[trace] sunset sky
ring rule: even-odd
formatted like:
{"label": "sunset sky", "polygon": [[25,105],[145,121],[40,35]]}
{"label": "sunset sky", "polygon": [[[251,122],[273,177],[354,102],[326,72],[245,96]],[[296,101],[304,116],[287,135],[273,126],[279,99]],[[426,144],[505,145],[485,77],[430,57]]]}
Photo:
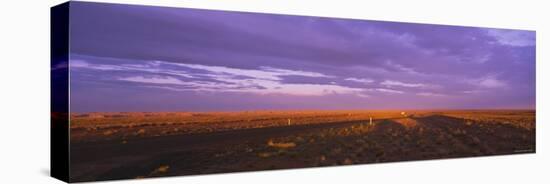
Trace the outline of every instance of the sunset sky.
{"label": "sunset sky", "polygon": [[283,109],[430,109],[535,108],[535,32],[531,31],[417,24],[251,13],[157,7],[71,2],[70,82],[71,112],[110,111],[225,111]]}

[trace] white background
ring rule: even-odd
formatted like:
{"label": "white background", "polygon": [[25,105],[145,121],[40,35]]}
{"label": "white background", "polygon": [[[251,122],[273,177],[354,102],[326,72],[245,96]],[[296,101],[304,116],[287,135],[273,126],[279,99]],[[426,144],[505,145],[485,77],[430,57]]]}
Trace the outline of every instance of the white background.
{"label": "white background", "polygon": [[[252,1],[238,0],[197,0],[193,1],[173,0],[100,0],[104,2],[113,2],[245,11],[381,20],[504,28],[537,30],[537,154],[408,162],[337,167],[317,169],[302,169],[199,176],[117,181],[108,183],[179,183],[265,183],[269,184],[296,183],[427,183],[548,183],[550,170],[549,127],[546,123],[550,121],[549,86],[549,64],[544,62],[548,58],[549,30],[548,19],[543,18],[550,15],[544,13],[550,6],[546,5],[544,0],[490,1],[463,0],[459,1],[425,0],[381,1],[367,1],[363,0],[351,1],[334,0],[330,1],[256,0]],[[63,2],[62,0],[10,1],[1,1],[0,12],[0,116],[0,183],[16,183],[41,184],[62,182],[49,177],[49,7]]]}

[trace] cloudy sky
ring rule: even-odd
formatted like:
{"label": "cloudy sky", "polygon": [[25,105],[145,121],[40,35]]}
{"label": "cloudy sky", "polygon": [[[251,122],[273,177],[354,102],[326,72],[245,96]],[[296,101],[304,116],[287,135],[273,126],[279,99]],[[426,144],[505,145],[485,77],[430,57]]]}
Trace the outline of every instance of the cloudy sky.
{"label": "cloudy sky", "polygon": [[71,2],[71,53],[70,57],[71,85],[71,112],[107,111],[221,111],[283,109],[420,109],[535,108],[535,32],[531,31],[417,24],[281,15],[204,10]]}

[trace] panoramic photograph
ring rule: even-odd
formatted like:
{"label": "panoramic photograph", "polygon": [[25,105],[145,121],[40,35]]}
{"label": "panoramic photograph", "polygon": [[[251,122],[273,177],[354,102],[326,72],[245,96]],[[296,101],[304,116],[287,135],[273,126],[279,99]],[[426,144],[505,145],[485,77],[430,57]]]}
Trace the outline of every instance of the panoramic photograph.
{"label": "panoramic photograph", "polygon": [[536,128],[535,31],[303,16],[81,2],[71,2],[70,21],[70,54],[68,62],[70,92],[70,181],[89,181],[140,178],[319,167],[531,153],[536,153]]}

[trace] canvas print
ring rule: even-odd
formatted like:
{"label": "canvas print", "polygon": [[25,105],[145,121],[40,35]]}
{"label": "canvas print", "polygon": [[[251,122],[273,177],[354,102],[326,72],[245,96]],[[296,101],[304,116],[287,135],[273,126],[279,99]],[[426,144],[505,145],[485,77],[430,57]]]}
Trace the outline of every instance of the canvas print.
{"label": "canvas print", "polygon": [[332,18],[179,8],[83,2],[71,2],[66,5],[68,20],[67,57],[52,58],[52,76],[60,71],[68,77],[66,83],[68,110],[65,114],[69,133],[68,180],[72,182],[188,175],[381,163],[389,162],[527,153],[535,153],[535,105],[535,31]]}

